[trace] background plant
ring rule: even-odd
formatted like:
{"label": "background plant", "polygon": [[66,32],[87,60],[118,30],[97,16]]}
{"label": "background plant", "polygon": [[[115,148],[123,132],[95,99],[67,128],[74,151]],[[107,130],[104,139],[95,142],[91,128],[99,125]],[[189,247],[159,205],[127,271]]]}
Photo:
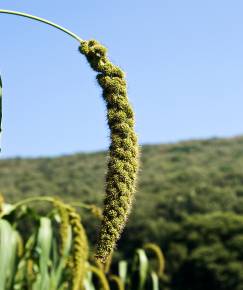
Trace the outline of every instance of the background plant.
{"label": "background plant", "polygon": [[[87,241],[85,231],[81,225],[80,220],[80,216],[72,206],[50,197],[38,197],[24,200],[14,205],[2,203],[2,212],[0,222],[0,290],[23,289],[43,290],[46,289],[54,290],[67,289],[102,289],[147,290],[145,289],[158,290],[164,283],[161,274],[161,268],[154,265],[153,261],[155,260],[155,265],[160,264],[160,259],[158,259],[158,255],[152,258],[150,262],[145,251],[150,247],[155,247],[162,257],[162,251],[155,245],[149,245],[142,249],[136,250],[134,260],[130,262],[125,260],[113,263],[105,266],[94,260],[92,252],[88,252]],[[93,218],[98,219],[93,210],[94,206],[85,204],[75,204],[79,207],[86,211],[91,211]],[[49,203],[48,214],[40,213],[36,204]],[[77,268],[75,265],[76,261],[79,263]],[[26,228],[27,223],[32,227]],[[67,216],[63,213],[66,209]]]}
{"label": "background plant", "polygon": [[[203,285],[205,275],[209,275],[214,278],[206,280],[213,284],[217,283],[219,289],[240,289],[242,276],[241,234],[243,230],[242,211],[243,198],[242,189],[243,137],[239,137],[231,139],[217,139],[192,141],[169,145],[143,146],[141,156],[141,169],[135,206],[128,223],[112,259],[120,260],[124,258],[129,261],[133,255],[134,249],[143,247],[144,243],[153,241],[162,248],[166,258],[166,273],[170,278],[174,289],[179,289]],[[29,159],[19,158],[8,160],[0,160],[0,187],[8,200],[17,202],[21,196],[22,200],[30,195],[39,196],[49,192],[59,196],[67,202],[79,202],[81,194],[83,203],[102,205],[104,193],[102,186],[105,174],[106,164],[106,152],[87,154],[78,154],[62,157]],[[224,268],[216,251],[210,254],[214,268],[209,263],[205,263],[205,255],[197,253],[197,260],[191,258],[197,250],[203,247],[209,251],[215,244],[222,248],[222,252],[231,253],[229,263],[224,263]],[[93,218],[90,211],[86,211],[82,218],[91,246],[95,245],[97,228],[97,220]],[[197,276],[197,281],[191,279],[189,275],[185,275],[184,268],[193,273]],[[223,278],[227,272],[228,283],[224,282]],[[197,224],[192,227],[191,223],[194,219]],[[45,207],[40,204],[39,208],[41,212]],[[234,288],[230,284],[233,279]],[[205,266],[199,268],[200,263]]]}

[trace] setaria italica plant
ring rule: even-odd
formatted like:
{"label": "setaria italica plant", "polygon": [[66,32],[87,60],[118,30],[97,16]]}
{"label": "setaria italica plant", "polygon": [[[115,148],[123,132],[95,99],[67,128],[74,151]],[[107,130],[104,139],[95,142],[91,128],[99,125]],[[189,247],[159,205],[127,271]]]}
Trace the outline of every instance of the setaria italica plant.
{"label": "setaria italica plant", "polygon": [[110,136],[111,142],[109,150],[109,155],[108,168],[106,176],[106,196],[104,202],[104,206],[102,222],[99,236],[97,244],[96,257],[99,261],[105,262],[111,255],[127,220],[132,204],[136,183],[136,179],[138,168],[138,157],[139,153],[136,135],[134,129],[134,114],[128,100],[125,76],[124,72],[118,67],[112,64],[108,59],[106,48],[94,40],[84,41],[78,36],[70,31],[54,23],[39,17],[24,13],[6,10],[0,10],[0,13],[10,14],[28,18],[47,24],[60,30],[77,40],[80,44],[80,52],[85,55],[92,68],[98,73],[97,78],[98,82],[103,90],[103,97],[106,103],[108,124],[111,132]]}
{"label": "setaria italica plant", "polygon": [[112,253],[116,243],[122,231],[130,211],[136,184],[136,177],[138,169],[138,149],[137,138],[134,129],[134,114],[128,100],[125,76],[123,71],[118,67],[112,64],[107,57],[106,48],[94,40],[81,41],[80,52],[85,55],[91,67],[98,72],[97,80],[103,90],[103,97],[106,103],[108,124],[111,132],[110,138],[111,142],[109,153],[108,170],[106,176],[106,196],[104,202],[104,207],[102,223],[97,244],[96,258],[104,263]]}

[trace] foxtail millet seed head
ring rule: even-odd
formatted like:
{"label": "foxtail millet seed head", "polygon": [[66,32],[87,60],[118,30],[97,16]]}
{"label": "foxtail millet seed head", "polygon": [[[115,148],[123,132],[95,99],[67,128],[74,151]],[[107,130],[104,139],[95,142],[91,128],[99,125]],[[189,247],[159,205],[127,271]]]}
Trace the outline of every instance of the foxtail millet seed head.
{"label": "foxtail millet seed head", "polygon": [[81,220],[80,216],[73,207],[69,206],[65,206],[68,213],[69,218],[69,222],[71,226],[72,230],[73,245],[72,248],[72,290],[78,290],[82,289],[81,285],[82,286],[85,274],[86,269],[85,268],[85,264],[88,260],[89,250],[87,237],[85,231],[81,222]]}
{"label": "foxtail millet seed head", "polygon": [[111,144],[109,148],[109,153],[108,168],[106,176],[106,195],[104,202],[103,218],[97,244],[96,258],[104,263],[112,253],[123,229],[131,208],[135,190],[138,167],[138,159],[139,153],[136,133],[134,130],[134,114],[128,100],[125,76],[124,72],[118,67],[111,63],[107,56],[107,52],[106,48],[94,40],[81,42],[80,52],[85,55],[91,67],[98,73],[97,80],[103,91],[103,97],[105,101],[107,109],[107,119],[110,130],[110,136]]}
{"label": "foxtail millet seed head", "polygon": [[69,215],[65,205],[62,201],[58,199],[54,199],[53,205],[57,210],[59,214],[60,218],[60,227],[59,231],[60,239],[60,254],[63,255],[64,255],[65,250],[68,238],[68,233],[70,224],[69,223]]}

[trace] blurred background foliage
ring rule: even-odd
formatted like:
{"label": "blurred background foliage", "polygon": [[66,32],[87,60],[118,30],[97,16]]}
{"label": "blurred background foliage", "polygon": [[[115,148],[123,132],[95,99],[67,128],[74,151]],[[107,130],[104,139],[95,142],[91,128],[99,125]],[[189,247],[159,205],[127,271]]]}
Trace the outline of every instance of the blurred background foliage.
{"label": "blurred background foliage", "polygon": [[[110,257],[107,263],[103,264],[94,259],[94,252],[89,250],[86,232],[82,225],[82,218],[77,213],[75,208],[57,199],[50,197],[37,197],[23,200],[15,204],[0,203],[0,290],[99,290],[152,290],[167,289],[169,279],[165,273],[165,263],[164,255],[158,245],[151,243],[144,244],[142,248],[134,249],[133,255],[128,261],[124,260],[116,261]],[[92,218],[101,219],[92,211],[93,207],[82,203],[82,209],[91,210]],[[45,212],[40,214],[36,204],[42,204],[42,210],[45,206]],[[36,209],[31,206],[34,202]]]}
{"label": "blurred background foliage", "polygon": [[[199,290],[203,289],[236,290],[243,289],[243,172],[243,137],[237,137],[230,139],[215,139],[191,141],[165,145],[146,145],[141,148],[141,165],[137,196],[134,205],[134,210],[129,220],[128,225],[119,243],[115,259],[129,259],[134,250],[151,241],[157,244],[162,248],[167,262],[166,273],[169,278],[170,289],[177,290]],[[94,203],[101,206],[104,195],[104,180],[106,164],[106,152],[87,154],[77,154],[55,158],[48,158],[26,159],[19,158],[0,160],[0,189],[8,202],[15,202],[30,196],[56,195],[68,202],[75,201],[81,201],[87,203]],[[85,213],[83,220],[91,242],[95,240],[98,223]]]}

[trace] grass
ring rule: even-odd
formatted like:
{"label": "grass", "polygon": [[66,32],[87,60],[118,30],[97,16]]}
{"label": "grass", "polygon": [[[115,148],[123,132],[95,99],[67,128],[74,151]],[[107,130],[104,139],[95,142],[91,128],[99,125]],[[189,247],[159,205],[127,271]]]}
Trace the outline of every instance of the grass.
{"label": "grass", "polygon": [[[152,258],[147,255],[147,249],[155,247],[162,257],[162,253],[158,246],[151,244],[135,251],[134,258],[130,261],[114,261],[110,260],[106,265],[100,263],[94,258],[92,248],[86,256],[87,247],[84,248],[83,265],[80,269],[82,278],[76,286],[72,276],[77,274],[77,269],[74,269],[75,263],[75,229],[77,230],[78,223],[73,230],[71,220],[67,223],[66,240],[64,250],[62,247],[62,229],[63,218],[54,201],[50,210],[44,214],[31,207],[31,204],[36,202],[33,198],[14,205],[2,204],[2,216],[0,222],[0,290],[10,290],[14,289],[29,290],[51,290],[74,289],[99,290],[103,289],[107,290],[111,289],[128,290],[159,290],[159,284],[163,285],[163,276],[157,265],[159,261],[156,256]],[[40,203],[50,203],[51,199],[44,198],[41,202],[41,198],[37,199]],[[31,231],[26,231],[26,224],[32,224]],[[86,209],[91,209],[88,205]]]}

